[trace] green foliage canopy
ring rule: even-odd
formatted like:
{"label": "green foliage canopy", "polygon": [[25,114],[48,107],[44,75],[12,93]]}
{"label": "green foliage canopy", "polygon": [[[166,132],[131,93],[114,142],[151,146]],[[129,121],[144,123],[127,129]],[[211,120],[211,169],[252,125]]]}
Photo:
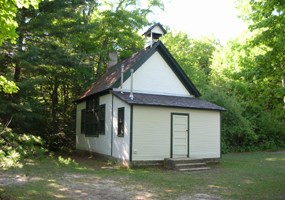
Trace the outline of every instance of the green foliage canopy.
{"label": "green foliage canopy", "polygon": [[187,34],[181,32],[175,33],[170,32],[163,37],[164,42],[174,57],[182,67],[188,76],[194,83],[196,85],[202,90],[207,83],[208,76],[210,73],[210,67],[212,63],[212,57],[214,52],[220,45],[218,40],[214,38],[210,38],[204,37],[197,39],[190,38]]}
{"label": "green foliage canopy", "polygon": [[279,104],[279,108],[282,108],[285,103],[283,99],[285,95],[285,40],[284,36],[285,32],[285,5],[282,1],[274,0],[263,0],[257,1],[253,0],[248,2],[248,8],[242,13],[244,17],[243,18],[250,24],[249,29],[256,34],[249,43],[253,47],[257,47],[265,49],[265,53],[256,57],[255,59],[256,65],[255,69],[256,79],[260,80],[267,81],[267,83],[272,89],[270,96],[277,98],[282,105]]}
{"label": "green foliage canopy", "polygon": [[16,20],[16,16],[18,11],[18,9],[26,8],[27,9],[31,7],[37,8],[39,3],[42,0],[0,0],[0,9],[1,7],[0,16],[0,46],[2,45],[3,41],[9,39],[15,44],[17,36],[16,29],[18,26],[18,24]]}

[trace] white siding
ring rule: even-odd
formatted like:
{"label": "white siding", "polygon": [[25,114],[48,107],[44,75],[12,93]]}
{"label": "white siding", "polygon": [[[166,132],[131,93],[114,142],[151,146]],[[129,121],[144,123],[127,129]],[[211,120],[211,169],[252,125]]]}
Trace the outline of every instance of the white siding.
{"label": "white siding", "polygon": [[77,109],[76,128],[76,147],[77,149],[90,151],[106,155],[111,155],[111,131],[112,107],[112,95],[108,94],[100,97],[99,102],[100,105],[105,104],[106,108],[105,117],[105,135],[100,135],[97,137],[91,136],[93,137],[86,137],[85,134],[81,134],[80,132],[81,128],[81,110],[85,108],[87,103],[83,102],[77,105]]}
{"label": "white siding", "polygon": [[170,157],[170,113],[168,109],[164,108],[155,107],[151,107],[133,106],[133,145],[132,152],[133,150],[132,159],[133,161],[140,160],[162,160],[166,158]]}
{"label": "white siding", "polygon": [[76,149],[86,150],[85,149],[85,147],[82,141],[82,139],[84,136],[84,134],[81,134],[81,110],[85,109],[86,107],[86,102],[82,102],[78,104],[77,103],[76,110]]}
{"label": "white siding", "polygon": [[200,110],[194,110],[190,112],[190,157],[195,158],[220,158],[220,112]]}
{"label": "white siding", "polygon": [[[133,91],[141,93],[162,94],[166,95],[187,96],[191,96],[184,86],[177,77],[162,57],[158,52],[155,52],[138,70],[134,72],[133,79]],[[128,91],[130,90],[130,77],[123,83],[123,90]]]}
{"label": "white siding", "polygon": [[[113,142],[112,153],[112,157],[118,158],[124,161],[128,161],[129,160],[130,140],[130,106],[126,103],[122,101],[114,96],[113,99]],[[118,131],[118,108],[121,108],[119,107],[124,107],[124,111],[125,117],[124,115],[125,120],[124,129],[124,137],[118,137],[117,133]]]}
{"label": "white siding", "polygon": [[146,160],[162,160],[170,157],[171,145],[171,113],[178,113],[189,114],[190,140],[190,148],[189,156],[195,158],[220,158],[220,112],[216,111],[195,110],[185,109],[179,109],[160,107],[134,106],[133,111],[133,138],[132,142],[133,146],[132,149],[133,153],[132,155],[133,161]]}

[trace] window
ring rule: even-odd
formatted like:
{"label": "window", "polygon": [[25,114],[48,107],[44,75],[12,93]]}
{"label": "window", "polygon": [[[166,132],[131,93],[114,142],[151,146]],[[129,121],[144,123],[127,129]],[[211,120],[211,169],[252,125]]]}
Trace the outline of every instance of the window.
{"label": "window", "polygon": [[81,110],[81,134],[85,134],[85,133],[86,129],[85,131],[86,127],[86,109],[82,109],[84,110]]}
{"label": "window", "polygon": [[85,109],[81,111],[81,133],[83,133],[87,135],[88,136],[94,136],[98,137],[100,133],[101,134],[104,135],[105,133],[105,104],[99,106],[99,99],[100,98],[97,97],[89,99],[86,102],[86,111]]}
{"label": "window", "polygon": [[96,108],[98,108],[99,104],[99,99],[98,97],[94,97],[89,99],[86,101],[86,127],[85,134],[89,136],[97,136],[99,135],[97,130],[98,128],[98,121],[99,117],[98,116],[98,112],[96,112]]}
{"label": "window", "polygon": [[118,135],[119,137],[123,137],[124,135],[124,107],[120,107],[122,108],[118,108]]}
{"label": "window", "polygon": [[99,131],[98,129],[99,134],[104,135],[105,133],[105,106],[106,108],[105,104],[101,105],[100,104],[99,113]]}
{"label": "window", "polygon": [[85,134],[90,136],[95,135],[96,135],[96,117],[94,112],[92,111],[94,110],[87,110],[86,113],[86,130]]}

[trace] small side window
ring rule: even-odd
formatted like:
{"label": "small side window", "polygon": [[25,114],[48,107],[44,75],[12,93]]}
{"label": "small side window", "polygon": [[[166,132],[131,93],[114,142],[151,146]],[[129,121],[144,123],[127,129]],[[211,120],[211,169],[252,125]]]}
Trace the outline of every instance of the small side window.
{"label": "small side window", "polygon": [[122,108],[118,108],[118,137],[124,137],[124,107],[120,107]]}
{"label": "small side window", "polygon": [[99,113],[99,134],[104,135],[105,133],[105,106],[106,108],[105,104],[101,105],[100,104]]}

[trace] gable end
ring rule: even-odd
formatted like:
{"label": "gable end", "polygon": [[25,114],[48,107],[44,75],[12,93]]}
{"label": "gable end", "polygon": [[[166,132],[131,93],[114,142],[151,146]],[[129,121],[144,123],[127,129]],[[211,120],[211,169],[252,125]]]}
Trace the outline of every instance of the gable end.
{"label": "gable end", "polygon": [[[166,62],[170,67],[171,69],[175,74],[189,93],[197,97],[201,96],[200,92],[197,89],[192,82],[187,76],[183,70],[164,45],[163,44],[163,43],[159,41],[160,42],[156,42],[152,48],[139,60],[130,68],[124,72],[124,82],[129,78],[131,74],[130,70],[131,68],[135,71],[158,50],[159,53]],[[113,87],[118,88],[120,85],[120,79],[116,81],[116,82],[113,86]]]}
{"label": "gable end", "polygon": [[201,95],[189,78],[187,76],[180,66],[167,49],[162,42],[158,41],[151,47],[149,47],[134,54],[129,58],[114,66],[105,72],[102,77],[91,85],[75,102],[79,103],[90,97],[90,96],[104,94],[113,88],[119,88],[121,83],[121,78],[120,74],[121,72],[121,68],[123,65],[125,69],[124,74],[124,83],[131,75],[131,68],[135,71],[140,67],[157,51],[169,66],[173,72],[189,93],[190,94],[196,97],[202,96]]}
{"label": "gable end", "polygon": [[[146,62],[156,51],[156,49],[159,44],[160,43],[155,43],[155,44],[142,58],[137,61],[134,65],[124,72],[123,82],[125,82],[131,75],[131,69],[135,70],[134,71],[134,72]],[[113,88],[118,88],[120,86],[121,82],[121,81],[119,78],[113,86]]]}
{"label": "gable end", "polygon": [[180,66],[170,53],[166,47],[161,43],[160,48],[158,48],[158,51],[168,64],[172,70],[182,83],[184,86],[188,91],[188,92],[196,97],[197,97],[201,96],[200,92],[197,89],[192,82],[188,77]]}

